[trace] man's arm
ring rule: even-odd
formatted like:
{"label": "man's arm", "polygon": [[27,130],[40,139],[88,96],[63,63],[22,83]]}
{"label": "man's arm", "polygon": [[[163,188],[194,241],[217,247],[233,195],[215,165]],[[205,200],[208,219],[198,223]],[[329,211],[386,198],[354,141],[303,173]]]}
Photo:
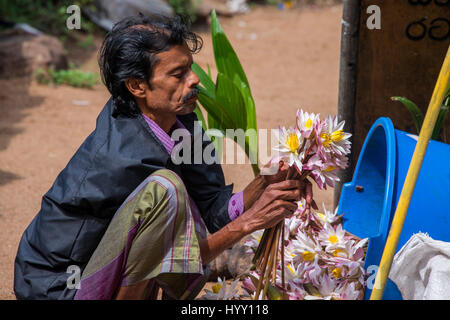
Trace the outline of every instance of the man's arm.
{"label": "man's arm", "polygon": [[295,201],[299,200],[301,196],[300,188],[301,182],[297,180],[287,180],[281,182],[272,184],[266,188],[259,198],[254,202],[252,206],[241,215],[218,231],[199,241],[201,255],[203,264],[207,264],[222,252],[247,235],[257,230],[273,227],[282,220],[292,215],[298,207]]}

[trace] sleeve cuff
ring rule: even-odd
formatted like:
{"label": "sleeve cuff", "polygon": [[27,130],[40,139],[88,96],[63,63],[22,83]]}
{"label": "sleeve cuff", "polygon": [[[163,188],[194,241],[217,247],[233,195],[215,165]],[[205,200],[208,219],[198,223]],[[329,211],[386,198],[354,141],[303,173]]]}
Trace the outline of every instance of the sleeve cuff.
{"label": "sleeve cuff", "polygon": [[244,209],[243,195],[243,191],[240,192],[235,194],[230,198],[228,205],[228,213],[231,220],[233,220],[243,213]]}

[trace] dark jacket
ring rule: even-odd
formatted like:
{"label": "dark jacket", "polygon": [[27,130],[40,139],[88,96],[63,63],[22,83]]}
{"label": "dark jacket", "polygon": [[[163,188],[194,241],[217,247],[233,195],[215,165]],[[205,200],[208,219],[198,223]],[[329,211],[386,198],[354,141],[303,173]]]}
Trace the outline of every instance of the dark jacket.
{"label": "dark jacket", "polygon": [[[174,165],[164,147],[151,130],[141,115],[133,118],[115,114],[111,98],[101,112],[97,119],[96,129],[90,134],[57,178],[51,188],[43,197],[40,210],[25,231],[20,242],[15,262],[14,291],[18,299],[73,299],[76,289],[67,289],[66,282],[71,273],[67,273],[67,268],[71,265],[79,266],[83,270],[100,241],[116,211],[129,194],[148,176],[160,168],[168,168],[176,172],[183,180],[189,193],[196,203],[211,234],[230,222],[228,214],[228,202],[232,194],[232,185],[226,186],[223,173],[220,164],[189,164]],[[177,117],[193,135],[193,126],[197,115],[191,114]],[[210,143],[205,141],[203,147]]]}

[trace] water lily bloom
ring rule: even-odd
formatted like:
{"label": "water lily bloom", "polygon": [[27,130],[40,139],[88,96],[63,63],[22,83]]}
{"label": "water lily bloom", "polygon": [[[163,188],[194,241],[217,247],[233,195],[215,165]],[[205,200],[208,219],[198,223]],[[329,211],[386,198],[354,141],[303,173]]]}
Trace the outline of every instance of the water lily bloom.
{"label": "water lily bloom", "polygon": [[[297,202],[298,207],[294,214],[285,220],[284,239],[281,243],[284,247],[283,265],[279,260],[276,266],[275,283],[268,286],[272,290],[276,290],[279,294],[270,299],[288,298],[292,300],[307,299],[362,299],[365,281],[364,258],[368,239],[360,239],[345,233],[336,211],[327,210],[323,203],[323,211],[306,210],[306,199]],[[344,122],[338,122],[337,117],[329,116],[322,122],[317,114],[304,112],[301,108],[296,115],[296,127],[287,129],[280,126],[278,133],[279,144],[275,149],[279,151],[278,159],[286,161],[290,166],[296,166],[303,177],[312,177],[320,189],[326,189],[327,186],[334,187],[335,182],[339,180],[336,172],[348,166],[348,155],[351,145],[349,139],[351,135],[343,131]],[[260,242],[262,232],[251,235],[246,243],[255,251]],[[250,292],[255,291],[255,280],[260,276],[257,271],[255,276],[247,278],[242,285]]]}
{"label": "water lily bloom", "polygon": [[284,258],[285,264],[288,264],[294,261],[295,257],[296,257],[295,248],[292,243],[292,241],[289,241],[287,245],[285,246],[284,251]]}
{"label": "water lily bloom", "polygon": [[317,184],[320,189],[326,189],[326,186],[334,187],[334,182],[339,180],[338,176],[336,175],[338,167],[333,163],[328,161],[328,162],[324,161],[320,155],[316,153],[309,159],[307,163],[303,165],[303,170],[307,170],[311,171],[311,175]]}
{"label": "water lily bloom", "polygon": [[293,286],[291,290],[287,292],[288,298],[290,300],[303,300],[307,293],[302,287],[297,286]]}
{"label": "water lily bloom", "polygon": [[335,292],[339,295],[340,299],[345,300],[357,300],[362,298],[362,291],[357,288],[358,284],[355,282],[348,282],[340,284],[336,289]]}
{"label": "water lily bloom", "polygon": [[258,280],[259,276],[256,272],[252,272],[250,276],[245,278],[242,282],[241,284],[241,288],[245,290],[243,291],[248,295],[250,296],[256,292],[256,287],[253,279],[251,278]]}
{"label": "water lily bloom", "polygon": [[295,233],[296,235],[298,229],[301,228],[301,227],[304,222],[304,220],[300,217],[294,215],[289,218],[285,219],[285,240],[288,240],[290,236],[291,237],[295,236]]}
{"label": "water lily bloom", "polygon": [[339,298],[339,294],[335,293],[338,283],[336,280],[324,273],[319,279],[319,284],[316,288],[318,292],[320,295],[319,296],[315,295],[311,295],[305,296],[305,300],[329,300],[333,298]]}
{"label": "water lily bloom", "polygon": [[314,126],[320,121],[319,116],[318,114],[310,113],[304,112],[304,111],[300,109],[297,111],[296,120],[296,124],[298,129],[301,133],[303,137],[308,138],[312,135],[310,134],[314,132]]}
{"label": "water lily bloom", "polygon": [[335,228],[328,224],[325,224],[323,229],[319,233],[318,238],[322,245],[324,245],[327,252],[332,252],[336,249],[340,249],[345,248],[345,232],[342,228],[342,225],[337,225]]}
{"label": "water lily bloom", "polygon": [[283,159],[291,166],[295,165],[300,173],[302,169],[302,161],[305,153],[301,151],[300,148],[303,145],[304,139],[299,130],[291,128],[287,129],[280,127],[278,133],[279,145],[273,149],[280,152],[280,157]]}
{"label": "water lily bloom", "polygon": [[294,213],[294,215],[298,216],[302,214],[306,209],[306,198],[305,200],[304,198],[299,201],[295,202],[297,203],[297,209]]}
{"label": "water lily bloom", "polygon": [[318,258],[317,254],[318,255],[322,250],[321,246],[310,238],[300,230],[299,231],[296,236],[296,239],[291,242],[294,248],[294,254],[301,259],[301,261],[311,262]]}
{"label": "water lily bloom", "polygon": [[218,283],[213,286],[212,289],[213,291],[206,289],[203,290],[207,293],[201,298],[208,300],[230,300],[239,298],[238,290],[236,287],[239,281],[239,279],[234,280],[231,284],[229,290],[227,290],[227,286],[226,282],[219,277],[218,279]]}
{"label": "water lily bloom", "polygon": [[320,131],[317,132],[318,140],[319,144],[324,147],[324,151],[328,153],[332,153],[336,155],[344,155],[350,153],[350,148],[351,142],[348,140],[351,136],[351,134],[344,132],[343,128],[345,124],[345,120],[338,123],[337,115],[333,117],[329,115],[327,117],[321,125],[315,127]]}
{"label": "water lily bloom", "polygon": [[322,225],[325,224],[332,224],[336,222],[340,217],[337,214],[337,206],[335,211],[327,210],[324,203],[322,203],[323,211],[324,212],[318,212],[314,211],[314,214],[318,219],[321,223]]}

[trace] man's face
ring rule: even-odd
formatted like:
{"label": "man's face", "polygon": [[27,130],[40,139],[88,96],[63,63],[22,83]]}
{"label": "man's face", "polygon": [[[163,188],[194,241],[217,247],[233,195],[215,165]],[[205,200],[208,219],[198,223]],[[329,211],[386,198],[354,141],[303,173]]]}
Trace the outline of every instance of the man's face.
{"label": "man's face", "polygon": [[191,113],[194,109],[197,98],[197,90],[195,90],[200,81],[197,75],[190,69],[193,62],[192,55],[187,44],[172,46],[168,51],[162,52],[157,54],[159,61],[154,68],[150,81],[150,87],[146,92],[146,103],[151,112],[176,114],[179,115]]}

